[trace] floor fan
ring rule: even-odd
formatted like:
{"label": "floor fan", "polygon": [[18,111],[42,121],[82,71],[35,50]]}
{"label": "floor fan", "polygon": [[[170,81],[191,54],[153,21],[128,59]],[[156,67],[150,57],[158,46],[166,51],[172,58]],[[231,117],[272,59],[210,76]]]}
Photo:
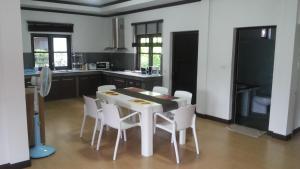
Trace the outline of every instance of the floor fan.
{"label": "floor fan", "polygon": [[39,96],[44,97],[48,95],[51,87],[52,75],[52,73],[49,67],[43,67],[41,71],[40,72],[40,77],[38,77],[32,76],[31,81],[31,83],[34,87],[34,137],[35,145],[31,148],[30,149],[30,157],[33,158],[41,158],[46,157],[51,155],[56,152],[55,148],[51,147],[52,146],[43,145],[41,142],[40,128],[39,109]]}

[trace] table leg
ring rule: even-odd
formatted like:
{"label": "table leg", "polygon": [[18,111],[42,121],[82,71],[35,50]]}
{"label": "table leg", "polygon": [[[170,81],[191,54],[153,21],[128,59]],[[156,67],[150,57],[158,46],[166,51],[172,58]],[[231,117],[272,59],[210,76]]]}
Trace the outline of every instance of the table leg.
{"label": "table leg", "polygon": [[184,129],[185,130],[180,130],[179,135],[179,144],[182,145],[186,143],[186,130]]}
{"label": "table leg", "polygon": [[148,156],[152,156],[153,154],[153,114],[150,112],[144,111],[146,112],[141,112],[141,151],[142,155],[147,157]]}

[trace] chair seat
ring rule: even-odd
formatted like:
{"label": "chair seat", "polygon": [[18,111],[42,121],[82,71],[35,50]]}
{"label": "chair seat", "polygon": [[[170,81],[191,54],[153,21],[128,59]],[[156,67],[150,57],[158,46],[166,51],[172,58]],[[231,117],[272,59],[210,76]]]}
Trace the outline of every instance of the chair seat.
{"label": "chair seat", "polygon": [[137,123],[129,119],[127,119],[121,122],[121,129],[126,129],[124,130],[134,127],[139,126],[139,123]]}
{"label": "chair seat", "polygon": [[166,121],[161,121],[156,123],[156,127],[164,130],[170,132],[172,132],[173,126],[172,124]]}
{"label": "chair seat", "polygon": [[160,114],[162,114],[167,117],[171,119],[172,121],[174,117],[174,114],[171,112],[163,112]]}

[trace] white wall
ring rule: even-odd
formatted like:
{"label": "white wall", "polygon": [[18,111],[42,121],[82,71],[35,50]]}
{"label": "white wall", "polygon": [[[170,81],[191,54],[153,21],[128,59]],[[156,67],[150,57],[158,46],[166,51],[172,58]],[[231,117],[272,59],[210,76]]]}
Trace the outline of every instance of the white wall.
{"label": "white wall", "polygon": [[296,64],[297,70],[297,74],[295,75],[296,77],[297,83],[296,96],[295,107],[294,124],[294,129],[296,129],[300,127],[300,76],[299,78],[300,74],[300,3],[298,3],[298,12],[297,17],[298,15],[297,21],[297,25],[296,30],[294,54],[296,58],[296,60],[297,66]]}
{"label": "white wall", "polygon": [[258,0],[251,1],[219,0],[212,0],[210,5],[209,48],[207,78],[207,114],[226,119],[231,119],[232,106],[232,92],[234,44],[234,29],[240,27],[275,25],[277,26],[277,35],[276,39],[272,94],[270,118],[269,130],[279,134],[286,135],[291,133],[293,124],[292,120],[293,114],[294,101],[292,84],[292,73],[294,69],[294,57],[293,53],[294,47],[295,28],[297,12],[297,0],[283,1],[285,0],[266,0],[262,1]]}
{"label": "white wall", "polygon": [[244,0],[237,1],[233,0],[212,0],[210,7],[209,44],[208,68],[207,73],[207,114],[224,119],[231,119],[232,105],[231,103],[232,99],[232,91],[234,47],[235,44],[234,33],[235,28],[242,27],[273,25],[277,25],[277,16],[280,11],[280,1],[268,0],[261,1],[257,0],[250,1]]}
{"label": "white wall", "polygon": [[299,63],[300,57],[300,26],[298,23],[297,26],[296,30],[295,47],[295,56],[297,59],[297,75],[296,73],[297,81],[297,87],[296,96],[295,107],[294,124],[294,129],[299,128],[300,126],[300,77],[299,79],[300,71],[299,67],[300,65],[300,61]]}
{"label": "white wall", "polygon": [[277,35],[276,40],[272,95],[269,130],[273,131],[280,134],[286,135],[287,122],[289,111],[292,63],[293,63],[293,43],[295,19],[295,13],[296,7],[293,6],[298,0],[287,1],[281,0],[258,0],[248,1],[244,0],[240,1],[230,0],[212,0],[210,5],[209,48],[207,78],[207,114],[225,119],[231,119],[231,113],[233,69],[234,29],[240,27],[275,25],[277,26]]}
{"label": "white wall", "polygon": [[2,0],[0,7],[0,76],[1,80],[0,87],[0,135],[0,164],[13,163],[29,160],[28,140],[27,131],[27,125],[24,82],[23,67],[21,23],[20,8],[20,0]]}
{"label": "white wall", "polygon": [[131,23],[163,19],[163,28],[162,32],[163,40],[163,77],[163,85],[167,87],[171,88],[171,66],[172,36],[172,32],[199,30],[199,41],[198,58],[198,62],[197,103],[197,111],[205,113],[205,95],[206,81],[205,83],[206,75],[207,50],[208,28],[208,19],[209,1],[200,1],[202,2],[193,3],[189,4],[154,10],[131,14],[123,16],[125,19],[125,46],[130,50],[127,52],[135,52],[131,45],[133,40],[133,31]]}
{"label": "white wall", "polygon": [[[135,52],[131,46],[133,35],[131,23],[145,21],[160,19],[164,19],[163,28],[163,82],[164,86],[171,87],[171,80],[172,32],[182,31],[199,30],[199,36],[197,96],[197,111],[203,114],[206,114],[227,120],[231,119],[232,99],[233,61],[234,51],[234,30],[240,27],[244,27],[274,25],[277,26],[277,35],[276,40],[272,95],[269,130],[279,134],[286,135],[290,133],[293,127],[293,116],[295,100],[296,81],[291,79],[295,77],[295,70],[294,45],[296,25],[297,0],[254,0],[250,1],[246,0],[202,0],[204,1],[189,4],[124,15],[125,21],[125,44],[129,51],[127,52]],[[23,43],[26,52],[30,52],[29,33],[26,32],[26,20],[54,21],[59,22],[75,23],[75,30],[73,38],[73,43],[75,51],[97,52],[110,45],[111,39],[111,18],[100,18],[74,15],[64,14],[57,14],[38,12],[22,11],[23,33],[24,40]],[[99,30],[99,37],[96,37],[95,32]]]}
{"label": "white wall", "polygon": [[74,24],[74,31],[72,34],[72,47],[75,52],[103,52],[104,48],[111,46],[112,38],[112,22],[110,18],[106,18],[90,16],[77,15],[56,13],[34,11],[22,10],[21,15],[22,20],[22,24],[23,44],[24,52],[31,52],[31,38],[29,34],[33,32],[28,32],[27,21],[37,21],[50,22],[65,23],[69,23]]}
{"label": "white wall", "polygon": [[283,135],[287,135],[292,133],[294,120],[293,121],[294,114],[295,96],[296,88],[295,84],[296,84],[295,76],[296,64],[294,56],[294,45],[296,28],[297,18],[297,12],[298,0],[291,0],[289,1],[283,1],[286,2],[282,4],[280,14],[278,17],[278,26],[275,53],[274,73],[273,78],[273,85],[271,105],[270,121],[269,128],[270,130]]}
{"label": "white wall", "polygon": [[227,120],[231,119],[232,99],[233,61],[234,51],[234,30],[240,27],[244,27],[274,25],[277,26],[277,34],[275,52],[271,113],[269,130],[279,134],[287,135],[291,132],[290,128],[291,124],[290,120],[293,116],[290,107],[294,105],[294,99],[291,94],[293,63],[294,62],[293,55],[295,31],[295,11],[297,11],[297,0],[292,0],[288,1],[282,0],[254,0],[250,1],[246,0],[204,0],[200,2],[168,8],[160,9],[127,15],[125,17],[126,46],[133,51],[131,46],[132,40],[132,32],[131,23],[157,19],[164,19],[163,28],[163,73],[164,77],[163,84],[168,87],[171,87],[171,66],[171,32],[178,31],[199,30],[199,41],[197,99],[197,111],[203,114],[206,114]]}

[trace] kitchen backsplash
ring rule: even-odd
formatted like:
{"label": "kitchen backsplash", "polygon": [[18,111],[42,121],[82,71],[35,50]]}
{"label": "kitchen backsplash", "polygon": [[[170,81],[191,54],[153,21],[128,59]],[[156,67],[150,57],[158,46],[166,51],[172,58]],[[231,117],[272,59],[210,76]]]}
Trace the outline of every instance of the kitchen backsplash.
{"label": "kitchen backsplash", "polygon": [[[135,66],[135,54],[133,53],[92,53],[84,52],[80,52],[78,53],[82,53],[86,61],[86,63],[94,63],[98,61],[107,61],[111,63],[116,67],[118,68],[130,70],[134,70]],[[33,68],[34,66],[34,58],[32,54],[33,53],[23,53],[24,64],[24,68]]]}
{"label": "kitchen backsplash", "polygon": [[23,53],[23,59],[24,69],[29,69],[34,67],[34,59],[32,53]]}

